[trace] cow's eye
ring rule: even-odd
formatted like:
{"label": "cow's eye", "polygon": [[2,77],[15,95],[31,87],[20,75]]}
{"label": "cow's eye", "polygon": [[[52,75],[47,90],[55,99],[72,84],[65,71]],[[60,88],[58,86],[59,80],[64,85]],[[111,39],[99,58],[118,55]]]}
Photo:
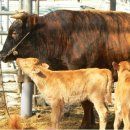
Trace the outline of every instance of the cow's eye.
{"label": "cow's eye", "polygon": [[17,33],[15,31],[11,34],[13,35],[16,35]]}
{"label": "cow's eye", "polygon": [[13,39],[15,39],[15,41],[18,37],[17,33],[15,32],[17,31],[13,31],[12,34]]}
{"label": "cow's eye", "polygon": [[13,31],[12,33],[12,37],[16,36],[17,32],[16,34],[16,31]]}

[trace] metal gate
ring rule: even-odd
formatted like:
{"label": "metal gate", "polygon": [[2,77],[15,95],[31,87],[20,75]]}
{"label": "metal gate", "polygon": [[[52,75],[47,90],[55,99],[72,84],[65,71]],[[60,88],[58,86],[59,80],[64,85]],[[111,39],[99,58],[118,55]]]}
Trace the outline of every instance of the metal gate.
{"label": "metal gate", "polygon": [[[7,33],[7,31],[10,25],[13,21],[14,20],[9,17],[14,14],[16,10],[22,10],[20,9],[31,7],[30,4],[30,3],[34,4],[35,2],[35,13],[37,13],[38,15],[39,11],[39,0],[36,0],[32,2],[32,0],[28,1],[29,0],[1,0],[0,3],[0,51],[2,46],[2,45],[5,40]],[[31,9],[30,9],[28,10],[33,10]]]}

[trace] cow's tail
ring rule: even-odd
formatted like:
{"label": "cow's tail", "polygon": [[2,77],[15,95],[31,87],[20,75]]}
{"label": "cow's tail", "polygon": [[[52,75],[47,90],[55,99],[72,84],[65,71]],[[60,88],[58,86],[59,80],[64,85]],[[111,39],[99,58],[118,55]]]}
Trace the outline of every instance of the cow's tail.
{"label": "cow's tail", "polygon": [[107,84],[106,91],[105,102],[109,105],[113,104],[112,103],[112,92],[113,80],[111,71],[108,70],[107,73]]}
{"label": "cow's tail", "polygon": [[21,120],[21,118],[17,115],[12,116],[9,120],[8,123],[8,125],[9,129],[13,130],[18,129],[22,129]]}

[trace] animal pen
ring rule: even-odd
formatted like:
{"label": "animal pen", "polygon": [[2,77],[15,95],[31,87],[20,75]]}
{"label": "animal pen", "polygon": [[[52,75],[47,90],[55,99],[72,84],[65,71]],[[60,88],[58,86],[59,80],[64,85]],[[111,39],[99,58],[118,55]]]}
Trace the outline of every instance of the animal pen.
{"label": "animal pen", "polygon": [[[0,101],[2,102],[3,100],[3,104],[2,107],[5,108],[7,114],[9,113],[10,115],[10,111],[8,111],[8,109],[4,101],[6,97],[4,96],[8,94],[7,93],[15,94],[19,95],[19,99],[21,102],[21,104],[20,104],[16,104],[20,106],[21,105],[21,115],[25,117],[29,117],[33,115],[35,110],[32,111],[32,95],[33,97],[33,105],[36,106],[37,106],[37,102],[36,98],[40,96],[41,95],[38,95],[35,85],[31,82],[29,78],[24,79],[25,82],[22,84],[23,79],[21,70],[15,65],[15,62],[12,62],[6,65],[11,66],[11,69],[4,69],[3,71],[3,66],[1,66],[1,64],[3,65],[3,63],[0,64]],[[0,1],[0,21],[2,21],[3,18],[7,19],[7,20],[4,24],[6,23],[6,27],[3,27],[1,22],[0,29],[0,34],[1,46],[7,34],[7,31],[6,31],[10,24],[10,16],[16,13],[14,11],[10,11],[10,5],[12,2],[12,0],[7,0],[6,4],[8,5],[6,7],[2,5],[2,2],[4,1]],[[23,9],[30,13],[35,13],[40,15],[44,12],[41,11],[40,10],[41,5],[40,4],[40,0],[37,0],[32,2],[32,0],[19,0],[19,3],[17,0],[18,8],[19,9]],[[9,75],[13,75],[11,74],[15,75],[15,82],[17,82],[13,84],[13,86],[9,84],[10,87],[16,87],[16,90],[18,87],[18,91],[9,90],[7,89],[3,90],[3,88],[2,88],[5,83],[3,81],[3,76],[6,75],[8,75],[4,77],[6,77]],[[91,8],[92,10],[92,7],[82,6],[82,2],[81,4],[79,3],[83,1],[81,0],[76,0],[76,2],[78,2],[78,7],[76,3],[76,5],[75,9],[73,6],[74,11],[76,9],[88,8],[86,9]],[[58,8],[56,8],[49,8],[49,9],[45,11],[44,14],[49,13],[47,12],[53,11]],[[77,118],[81,117],[83,112],[79,111],[81,113],[79,117],[75,117]],[[25,93],[26,93],[27,91],[27,99],[24,94]],[[48,111],[49,110],[44,110],[46,111],[45,116]],[[0,118],[3,118],[1,115],[0,113]],[[61,9],[64,7],[61,8],[61,7],[57,9]],[[52,1],[55,2],[56,2],[56,0]],[[72,118],[69,119],[72,121]],[[80,109],[79,105],[78,108],[79,109]],[[75,123],[71,125],[75,125]],[[111,108],[112,110],[114,109],[112,108]],[[39,115],[36,116],[39,117]],[[79,125],[80,124],[76,125],[79,126]],[[13,81],[14,83],[14,78]],[[67,125],[66,123],[65,126]],[[69,8],[71,8],[70,6]],[[22,93],[20,92],[22,91]],[[4,91],[4,95],[3,93]],[[21,98],[22,96],[22,100]],[[75,111],[77,111],[76,109]],[[3,113],[2,115],[3,117]],[[97,128],[96,126],[95,128]],[[12,79],[11,80],[12,82]],[[22,87],[22,90],[21,89]]]}
{"label": "animal pen", "polygon": [[[2,94],[3,92],[3,97],[1,93],[1,97],[2,96],[1,98],[5,101],[5,105],[4,105],[6,108],[7,114],[9,115],[6,99],[5,94],[6,93],[8,92],[4,90],[2,78],[3,78],[2,75],[2,74],[9,73],[17,75],[17,79],[18,79],[17,85],[19,89],[18,91],[21,92],[21,89],[22,87],[23,89],[22,88],[23,91],[27,91],[28,90],[24,90],[24,84],[25,85],[27,86],[30,85],[30,82],[22,84],[20,80],[21,80],[22,73],[20,69],[17,69],[14,62],[13,61],[14,69],[12,70],[8,70],[4,71],[6,70],[2,71],[1,65],[0,68],[0,77],[1,75],[0,82],[1,88],[2,88],[1,92]],[[22,106],[21,108],[21,115],[22,113],[24,117],[25,115],[27,116],[31,116],[32,114],[32,103],[31,105],[32,101],[31,102],[32,98],[32,91],[31,88],[32,90],[31,86],[26,88],[31,89],[28,91],[29,92],[27,93],[31,95],[28,95],[27,101],[26,99],[21,100],[21,104],[22,104],[24,105],[20,105]],[[0,14],[1,16],[0,15],[1,22],[3,17],[1,17],[7,15],[5,16],[7,16],[6,20],[7,18],[7,22],[6,24],[8,29],[9,25],[9,16],[10,16],[16,12],[10,11],[9,7],[10,3],[10,2],[11,1],[7,0],[7,8],[4,8],[4,6],[2,6],[2,2],[1,0],[0,9]],[[32,4],[30,3],[33,3],[29,0],[23,3],[23,1],[21,0],[19,0],[19,10],[22,9],[23,9],[23,4],[25,6],[27,7],[24,7],[25,8],[27,9],[26,11],[30,13],[32,13]],[[1,37],[1,44],[3,39],[2,35],[7,35],[7,32],[4,31],[2,27],[2,22],[1,25],[1,33],[0,31]],[[36,13],[38,14],[39,1],[38,0],[34,3],[36,3]],[[27,109],[27,110],[23,108],[23,107],[25,107],[28,103],[30,105],[26,107]],[[25,110],[26,110],[25,113],[23,113],[24,111]],[[23,104],[25,103],[25,101],[27,104]],[[32,82],[31,85],[33,86]],[[24,95],[23,98],[25,97]],[[15,93],[14,91],[13,93]],[[29,93],[30,91],[31,93]],[[22,107],[23,109],[22,111]],[[29,112],[28,110],[29,108]]]}
{"label": "animal pen", "polygon": [[[53,11],[57,9],[57,8],[60,9],[64,8],[78,10],[81,8],[82,8],[82,6],[80,7],[80,0],[72,0],[72,2],[76,2],[75,6],[74,7],[66,5],[65,7],[65,5],[62,7],[58,6],[58,5],[54,7],[53,8],[53,4],[57,1],[56,0],[52,1],[49,1],[49,8],[47,9],[43,7],[39,5],[40,3],[40,1],[38,0],[34,1],[28,0],[21,0],[17,1],[7,0],[5,6],[5,2],[3,5],[4,0],[0,1],[0,22],[1,20],[0,27],[0,37],[1,45],[0,47],[2,47],[2,44],[6,37],[7,33],[7,31],[12,21],[11,22],[10,16],[14,14],[15,14],[14,8],[13,4],[14,4],[13,2],[18,5],[16,9],[19,10],[23,10],[23,9],[31,14],[32,12],[36,14],[45,14],[51,11]],[[23,83],[23,87],[22,85],[22,74],[21,70],[16,67],[15,62],[10,62],[12,63],[8,63],[8,66],[13,66],[12,70],[7,68],[3,70],[0,66],[0,71],[1,79],[0,77],[1,91],[0,89],[1,95],[3,92],[7,93],[7,92],[9,93],[10,91],[2,90],[3,86],[2,75],[13,74],[17,76],[16,79],[17,80],[18,92],[19,92],[23,91],[22,93],[21,96],[22,98],[22,94],[24,95],[25,92],[24,91],[29,91],[28,92],[27,97],[29,98],[25,99],[25,96],[23,96],[23,97],[21,101],[21,114],[24,116],[31,116],[32,114],[32,92],[33,84],[29,80],[25,80],[30,82]],[[34,96],[33,104],[37,105],[36,104],[36,97],[38,97],[36,87],[34,87],[34,93],[33,98]],[[91,7],[83,6],[84,9],[89,8],[93,8]],[[4,95],[3,94],[4,99],[3,97],[4,101],[6,99]],[[27,106],[27,109],[25,109],[25,106]],[[28,90],[26,90],[26,88],[30,89]],[[41,8],[43,8],[45,9],[39,9]],[[41,12],[38,11],[41,10]],[[43,12],[42,10],[43,10],[45,11]],[[23,88],[22,90],[20,89]],[[30,86],[28,87],[26,86]],[[13,93],[15,92],[13,92],[11,91]],[[82,2],[81,4],[82,5]],[[26,101],[28,102],[25,102]]]}
{"label": "animal pen", "polygon": [[[4,105],[6,109],[8,115],[9,115],[7,103],[5,95],[8,93],[17,93],[16,91],[8,90],[4,90],[3,84],[4,85],[3,77],[4,75],[6,79],[9,75],[15,75],[15,79],[12,80],[18,82],[14,85],[16,85],[18,89],[18,94],[19,94],[23,91],[21,95],[22,98],[21,103],[21,115],[26,116],[31,116],[32,114],[32,90],[33,86],[32,82],[29,81],[31,80],[25,80],[29,82],[26,82],[22,84],[22,73],[20,69],[19,70],[15,64],[15,62],[10,62],[12,63],[8,63],[7,66],[11,66],[13,67],[11,69],[7,69],[9,68],[7,67],[3,69],[3,62],[2,65],[0,63],[0,95],[1,101],[5,101]],[[6,0],[6,3],[5,4],[3,0],[0,1],[0,34],[1,48],[7,34],[7,31],[9,27],[11,22],[12,22],[10,18],[11,15],[15,14],[14,8],[13,4],[14,4],[13,2],[18,5],[16,9],[19,10],[23,9],[31,14],[33,12],[36,14],[42,14],[42,12],[39,13],[40,8],[39,7],[40,1],[38,0],[32,2],[31,0],[20,0],[18,1]],[[36,105],[36,97],[38,97],[36,87],[34,87],[34,91],[33,100],[34,98],[33,103],[35,107]],[[55,10],[55,8],[50,8],[48,9],[49,10],[45,9],[45,14],[51,11]],[[28,91],[27,97],[25,100],[24,92]],[[72,7],[72,6],[66,8],[73,8],[75,9],[80,7],[76,5],[76,7]],[[76,2],[80,2],[80,0],[76,0]],[[56,0],[52,1],[50,2],[56,2],[54,1]],[[21,88],[22,88],[24,89],[21,90]],[[28,90],[25,89],[28,88]],[[5,64],[4,65],[5,67]]]}

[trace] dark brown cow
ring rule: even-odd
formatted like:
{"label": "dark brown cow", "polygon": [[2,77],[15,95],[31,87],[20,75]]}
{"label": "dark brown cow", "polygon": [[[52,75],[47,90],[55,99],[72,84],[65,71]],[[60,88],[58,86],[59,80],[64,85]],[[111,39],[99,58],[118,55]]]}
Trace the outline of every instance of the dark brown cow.
{"label": "dark brown cow", "polygon": [[[81,11],[58,10],[60,11],[55,11],[48,14],[44,16],[30,15],[24,12],[17,14],[12,17],[16,19],[12,24],[9,29],[8,35],[2,50],[0,53],[1,55],[1,59],[6,62],[11,60],[15,60],[19,57],[23,58],[30,57],[35,57],[39,59],[44,62],[49,63],[50,69],[57,70],[77,69],[90,67],[107,68],[112,68],[112,60],[118,62],[122,60],[128,60],[130,55],[130,14],[122,12],[85,11],[79,12]],[[90,127],[92,124],[91,111],[93,110],[92,106],[94,106],[89,102],[81,102],[84,110],[84,116],[81,127],[82,128]],[[29,31],[29,35],[18,45],[18,43]],[[16,48],[12,50],[15,52],[13,53],[9,51],[14,47]],[[19,45],[16,47],[14,46]]]}

